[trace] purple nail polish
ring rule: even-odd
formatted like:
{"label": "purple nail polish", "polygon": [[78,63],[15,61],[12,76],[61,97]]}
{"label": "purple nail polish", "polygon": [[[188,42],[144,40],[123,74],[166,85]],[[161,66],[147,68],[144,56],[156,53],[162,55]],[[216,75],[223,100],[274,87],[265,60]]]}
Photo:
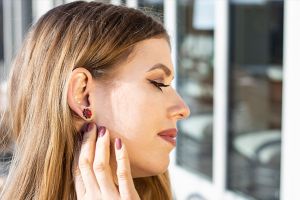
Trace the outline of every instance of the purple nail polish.
{"label": "purple nail polish", "polygon": [[88,125],[87,123],[86,132],[87,132],[91,131],[93,127],[94,124],[93,123],[89,123]]}
{"label": "purple nail polish", "polygon": [[84,124],[81,128],[80,131],[83,135],[85,131],[86,132],[88,124]]}
{"label": "purple nail polish", "polygon": [[106,129],[104,126],[100,126],[98,130],[98,137],[103,137],[105,135]]}
{"label": "purple nail polish", "polygon": [[120,150],[122,147],[122,143],[120,138],[116,138],[115,143],[117,150]]}

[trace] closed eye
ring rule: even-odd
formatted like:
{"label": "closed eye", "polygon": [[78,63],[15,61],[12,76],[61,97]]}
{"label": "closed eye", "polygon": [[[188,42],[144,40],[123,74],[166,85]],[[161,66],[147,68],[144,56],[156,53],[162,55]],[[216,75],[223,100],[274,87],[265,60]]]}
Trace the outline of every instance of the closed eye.
{"label": "closed eye", "polygon": [[171,85],[166,85],[162,83],[154,81],[154,80],[147,79],[148,81],[160,90],[162,91],[162,88],[164,87],[168,87]]}

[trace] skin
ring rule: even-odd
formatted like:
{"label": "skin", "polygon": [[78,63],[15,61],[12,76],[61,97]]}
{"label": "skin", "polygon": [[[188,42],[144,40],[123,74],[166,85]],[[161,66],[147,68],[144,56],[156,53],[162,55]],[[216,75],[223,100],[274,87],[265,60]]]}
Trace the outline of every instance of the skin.
{"label": "skin", "polygon": [[[182,99],[170,85],[174,76],[174,70],[171,59],[170,47],[165,39],[147,39],[137,44],[135,49],[126,62],[121,63],[117,70],[109,83],[93,79],[90,73],[85,68],[78,68],[73,71],[69,84],[68,97],[68,103],[72,110],[85,119],[82,115],[83,108],[89,108],[93,114],[89,122],[92,122],[90,127],[89,134],[84,134],[84,138],[82,144],[81,149],[78,153],[78,159],[74,164],[79,168],[75,177],[80,177],[76,189],[77,193],[82,188],[92,187],[91,185],[98,184],[111,189],[106,189],[107,194],[116,194],[116,199],[121,198],[123,190],[126,197],[130,194],[132,199],[138,198],[132,182],[132,178],[156,175],[166,171],[169,163],[169,153],[175,146],[162,139],[157,133],[167,129],[176,128],[177,121],[188,117],[190,112],[189,109]],[[104,137],[97,137],[97,127],[105,125],[106,131]],[[122,144],[122,151],[118,150],[112,146],[116,138],[121,138]],[[112,191],[114,179],[118,179],[118,181],[120,191]],[[158,68],[152,69],[159,63],[164,64],[166,69]],[[88,165],[93,165],[94,170],[90,170],[90,172],[84,172]],[[86,121],[82,119],[76,126],[80,129]],[[153,81],[164,84],[165,87],[158,88]],[[114,174],[119,168],[127,173],[117,173],[117,178]],[[95,177],[84,181],[84,176],[89,177]],[[90,194],[86,190],[82,194]],[[125,159],[118,160],[118,156]],[[120,188],[123,184],[123,189]]]}

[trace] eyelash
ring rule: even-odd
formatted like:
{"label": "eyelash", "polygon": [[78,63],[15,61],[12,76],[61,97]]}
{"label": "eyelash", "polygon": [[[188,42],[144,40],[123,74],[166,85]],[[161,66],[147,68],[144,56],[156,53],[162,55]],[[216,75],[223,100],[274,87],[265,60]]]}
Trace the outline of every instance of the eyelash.
{"label": "eyelash", "polygon": [[148,81],[160,90],[162,91],[162,88],[164,87],[168,87],[171,85],[166,85],[162,83],[157,82],[153,80],[148,79]]}

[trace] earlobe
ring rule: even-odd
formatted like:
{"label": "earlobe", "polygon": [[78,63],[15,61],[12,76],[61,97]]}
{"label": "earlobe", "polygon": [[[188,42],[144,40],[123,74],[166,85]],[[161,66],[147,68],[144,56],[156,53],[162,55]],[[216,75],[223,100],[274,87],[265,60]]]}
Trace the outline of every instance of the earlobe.
{"label": "earlobe", "polygon": [[72,71],[71,77],[69,81],[68,91],[67,96],[67,101],[70,108],[79,116],[83,119],[86,120],[91,120],[92,118],[92,112],[90,106],[89,95],[91,86],[90,86],[92,81],[92,77],[89,71],[84,68],[76,68],[76,69]]}

